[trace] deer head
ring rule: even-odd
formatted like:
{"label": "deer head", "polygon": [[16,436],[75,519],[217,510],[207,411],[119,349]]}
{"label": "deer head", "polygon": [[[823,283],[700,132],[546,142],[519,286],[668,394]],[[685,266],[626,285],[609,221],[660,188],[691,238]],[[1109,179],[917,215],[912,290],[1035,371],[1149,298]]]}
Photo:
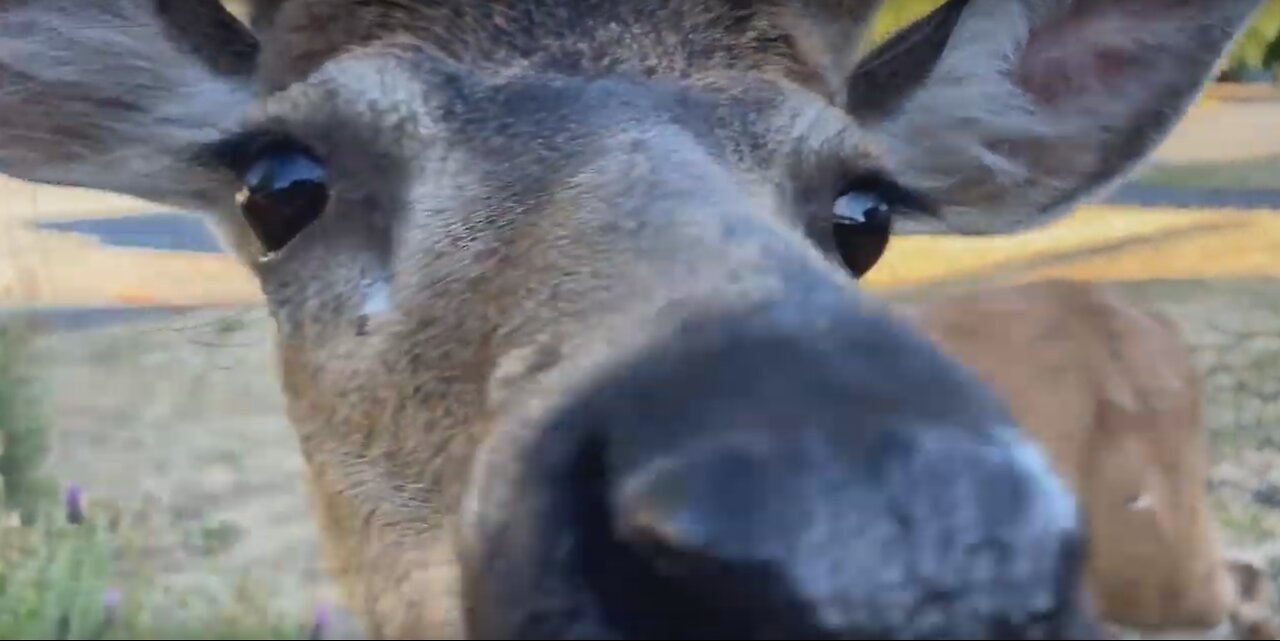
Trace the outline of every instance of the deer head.
{"label": "deer head", "polygon": [[1082,638],[1095,630],[1078,589],[1086,544],[1074,498],[986,386],[857,288],[855,277],[871,265],[888,229],[996,234],[1044,222],[1116,179],[1148,153],[1182,113],[1260,0],[953,0],[863,59],[856,55],[874,0],[384,0],[273,1],[253,35],[210,0],[7,0],[0,8],[0,170],[19,178],[109,190],[205,212],[260,284],[277,326],[283,388],[307,463],[330,567],[376,637],[595,638],[697,637]]}

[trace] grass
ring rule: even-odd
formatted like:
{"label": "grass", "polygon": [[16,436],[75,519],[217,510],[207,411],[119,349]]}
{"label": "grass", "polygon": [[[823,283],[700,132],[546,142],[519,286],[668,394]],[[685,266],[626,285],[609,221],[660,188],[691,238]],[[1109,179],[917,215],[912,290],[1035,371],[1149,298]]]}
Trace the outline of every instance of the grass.
{"label": "grass", "polygon": [[1266,190],[1280,191],[1280,154],[1255,159],[1227,162],[1175,164],[1158,164],[1150,166],[1135,176],[1133,183],[1154,186],[1213,189]]}
{"label": "grass", "polygon": [[45,418],[40,411],[41,404],[35,385],[29,374],[32,369],[31,358],[24,348],[27,328],[15,323],[0,325],[0,486],[3,490],[0,497],[9,509],[16,512],[21,522],[30,523],[35,519],[39,504],[50,499],[54,492],[52,481],[43,474],[41,468],[49,450]]}
{"label": "grass", "polygon": [[73,523],[65,519],[43,518],[35,525],[5,528],[0,534],[0,639],[297,639],[314,637],[305,618],[272,610],[266,596],[245,583],[226,591],[168,587],[153,583],[147,568],[144,530],[122,526],[109,518]]}
{"label": "grass", "polygon": [[77,487],[58,493],[56,481],[43,469],[49,452],[48,435],[32,361],[25,348],[25,334],[19,328],[0,326],[0,473],[5,489],[0,506],[0,639],[284,639],[319,638],[316,624],[300,613],[279,611],[268,605],[272,600],[247,582],[213,588],[181,587],[160,583],[150,561],[148,527],[116,505],[87,502]]}

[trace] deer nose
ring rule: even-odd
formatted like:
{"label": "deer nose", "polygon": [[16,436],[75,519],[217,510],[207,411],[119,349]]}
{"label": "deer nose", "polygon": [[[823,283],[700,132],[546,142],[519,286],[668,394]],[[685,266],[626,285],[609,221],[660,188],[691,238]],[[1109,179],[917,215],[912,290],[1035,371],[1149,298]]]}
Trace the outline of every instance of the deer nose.
{"label": "deer nose", "polygon": [[512,421],[507,428],[529,440],[523,448],[494,444],[476,493],[502,509],[476,511],[466,581],[473,605],[467,617],[478,638],[525,638],[1102,639],[1083,589],[1086,542],[1074,497],[1035,445],[1013,425],[1011,416],[977,378],[895,323],[865,312],[814,318],[828,298],[806,307],[799,304],[693,320],[607,372],[532,425]]}
{"label": "deer nose", "polygon": [[1013,440],[1003,443],[972,442],[938,433],[931,436],[891,433],[873,447],[866,465],[853,468],[833,457],[820,440],[797,430],[778,440],[778,433],[699,444],[641,467],[620,481],[614,504],[613,526],[617,538],[650,567],[660,593],[683,604],[665,611],[681,611],[686,621],[760,638],[1089,638],[1077,592],[1085,558],[1085,543],[1069,496],[1028,448]]}

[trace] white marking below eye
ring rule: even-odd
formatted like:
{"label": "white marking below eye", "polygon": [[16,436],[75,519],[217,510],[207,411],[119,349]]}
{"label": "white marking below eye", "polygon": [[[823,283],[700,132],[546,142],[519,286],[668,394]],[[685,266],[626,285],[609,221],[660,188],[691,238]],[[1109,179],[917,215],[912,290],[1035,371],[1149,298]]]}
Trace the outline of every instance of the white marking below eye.
{"label": "white marking below eye", "polygon": [[871,194],[856,191],[848,193],[836,200],[833,209],[834,214],[844,222],[861,223],[866,222],[866,215],[868,211],[883,209],[886,205],[883,200]]}
{"label": "white marking below eye", "polygon": [[364,298],[361,313],[367,316],[375,316],[389,312],[392,308],[389,285],[384,278],[372,281],[366,281],[363,287]]}
{"label": "white marking below eye", "polygon": [[1154,503],[1149,494],[1144,493],[1129,500],[1126,505],[1127,508],[1134,511],[1147,510],[1152,508]]}

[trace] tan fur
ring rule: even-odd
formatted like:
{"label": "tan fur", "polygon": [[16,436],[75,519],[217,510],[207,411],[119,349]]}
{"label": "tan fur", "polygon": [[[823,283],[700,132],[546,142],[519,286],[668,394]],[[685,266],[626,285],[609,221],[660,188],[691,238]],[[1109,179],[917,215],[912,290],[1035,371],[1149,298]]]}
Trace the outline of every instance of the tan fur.
{"label": "tan fur", "polygon": [[[953,0],[921,40],[927,49],[870,55],[875,72],[851,60],[874,0],[591,0],[295,0],[263,2],[257,43],[208,0],[7,0],[0,3],[0,172],[26,179],[110,190],[209,213],[230,247],[259,278],[277,326],[283,388],[308,469],[327,560],[372,634],[380,638],[441,638],[462,635],[457,579],[483,565],[483,542],[522,501],[519,473],[544,417],[588,387],[605,369],[656,349],[687,318],[784,309],[776,323],[894,340],[901,353],[865,364],[864,376],[909,359],[948,369],[899,327],[880,323],[881,309],[842,271],[831,248],[832,203],[856,180],[878,175],[916,196],[894,215],[904,225],[970,233],[1008,232],[1048,220],[1138,163],[1168,133],[1260,0]],[[265,129],[303,144],[324,162],[331,196],[323,214],[276,254],[265,255],[237,205],[238,171],[219,151],[239,134]],[[1161,429],[1182,434],[1179,376],[1146,379],[1109,367],[1105,382],[1091,377],[1106,354],[1028,376],[1063,389],[1067,410],[1095,402],[1109,413],[1106,437],[1144,457],[1167,454],[1129,436],[1133,412],[1157,412]],[[1198,557],[1171,569],[1161,585],[1217,570]],[[1058,496],[1046,474],[1024,460],[1021,472],[1046,496]],[[1139,596],[1129,608],[1144,616],[1164,616],[1167,600]],[[1154,336],[1118,343],[1141,354],[1171,351]],[[883,92],[872,114],[846,92],[855,86]],[[1099,460],[1079,454],[1062,469],[1073,482]],[[1216,596],[1175,598],[1194,612],[1217,612]],[[1177,501],[1188,476],[1151,481]],[[967,387],[955,401],[979,406],[987,396]],[[1199,523],[1195,501],[1172,518]],[[1026,403],[1058,403],[1058,397],[1016,393]],[[1102,328],[1128,334],[1135,325],[1116,323]],[[1082,439],[1069,425],[1048,433]],[[1124,479],[1133,493],[1148,479]]]}
{"label": "tan fur", "polygon": [[[1085,282],[1052,280],[983,289],[902,307],[906,314],[947,352],[977,372],[1008,402],[1020,423],[1046,449],[1055,466],[1081,498],[1089,520],[1092,545],[1088,587],[1102,614],[1113,623],[1151,630],[1207,629],[1231,619],[1239,629],[1265,624],[1257,609],[1266,605],[1257,580],[1245,580],[1257,569],[1225,558],[1207,498],[1209,452],[1203,415],[1200,375],[1176,326],[1161,314],[1128,301],[1104,285]],[[1252,624],[1240,625],[1240,617],[1248,617]]]}

